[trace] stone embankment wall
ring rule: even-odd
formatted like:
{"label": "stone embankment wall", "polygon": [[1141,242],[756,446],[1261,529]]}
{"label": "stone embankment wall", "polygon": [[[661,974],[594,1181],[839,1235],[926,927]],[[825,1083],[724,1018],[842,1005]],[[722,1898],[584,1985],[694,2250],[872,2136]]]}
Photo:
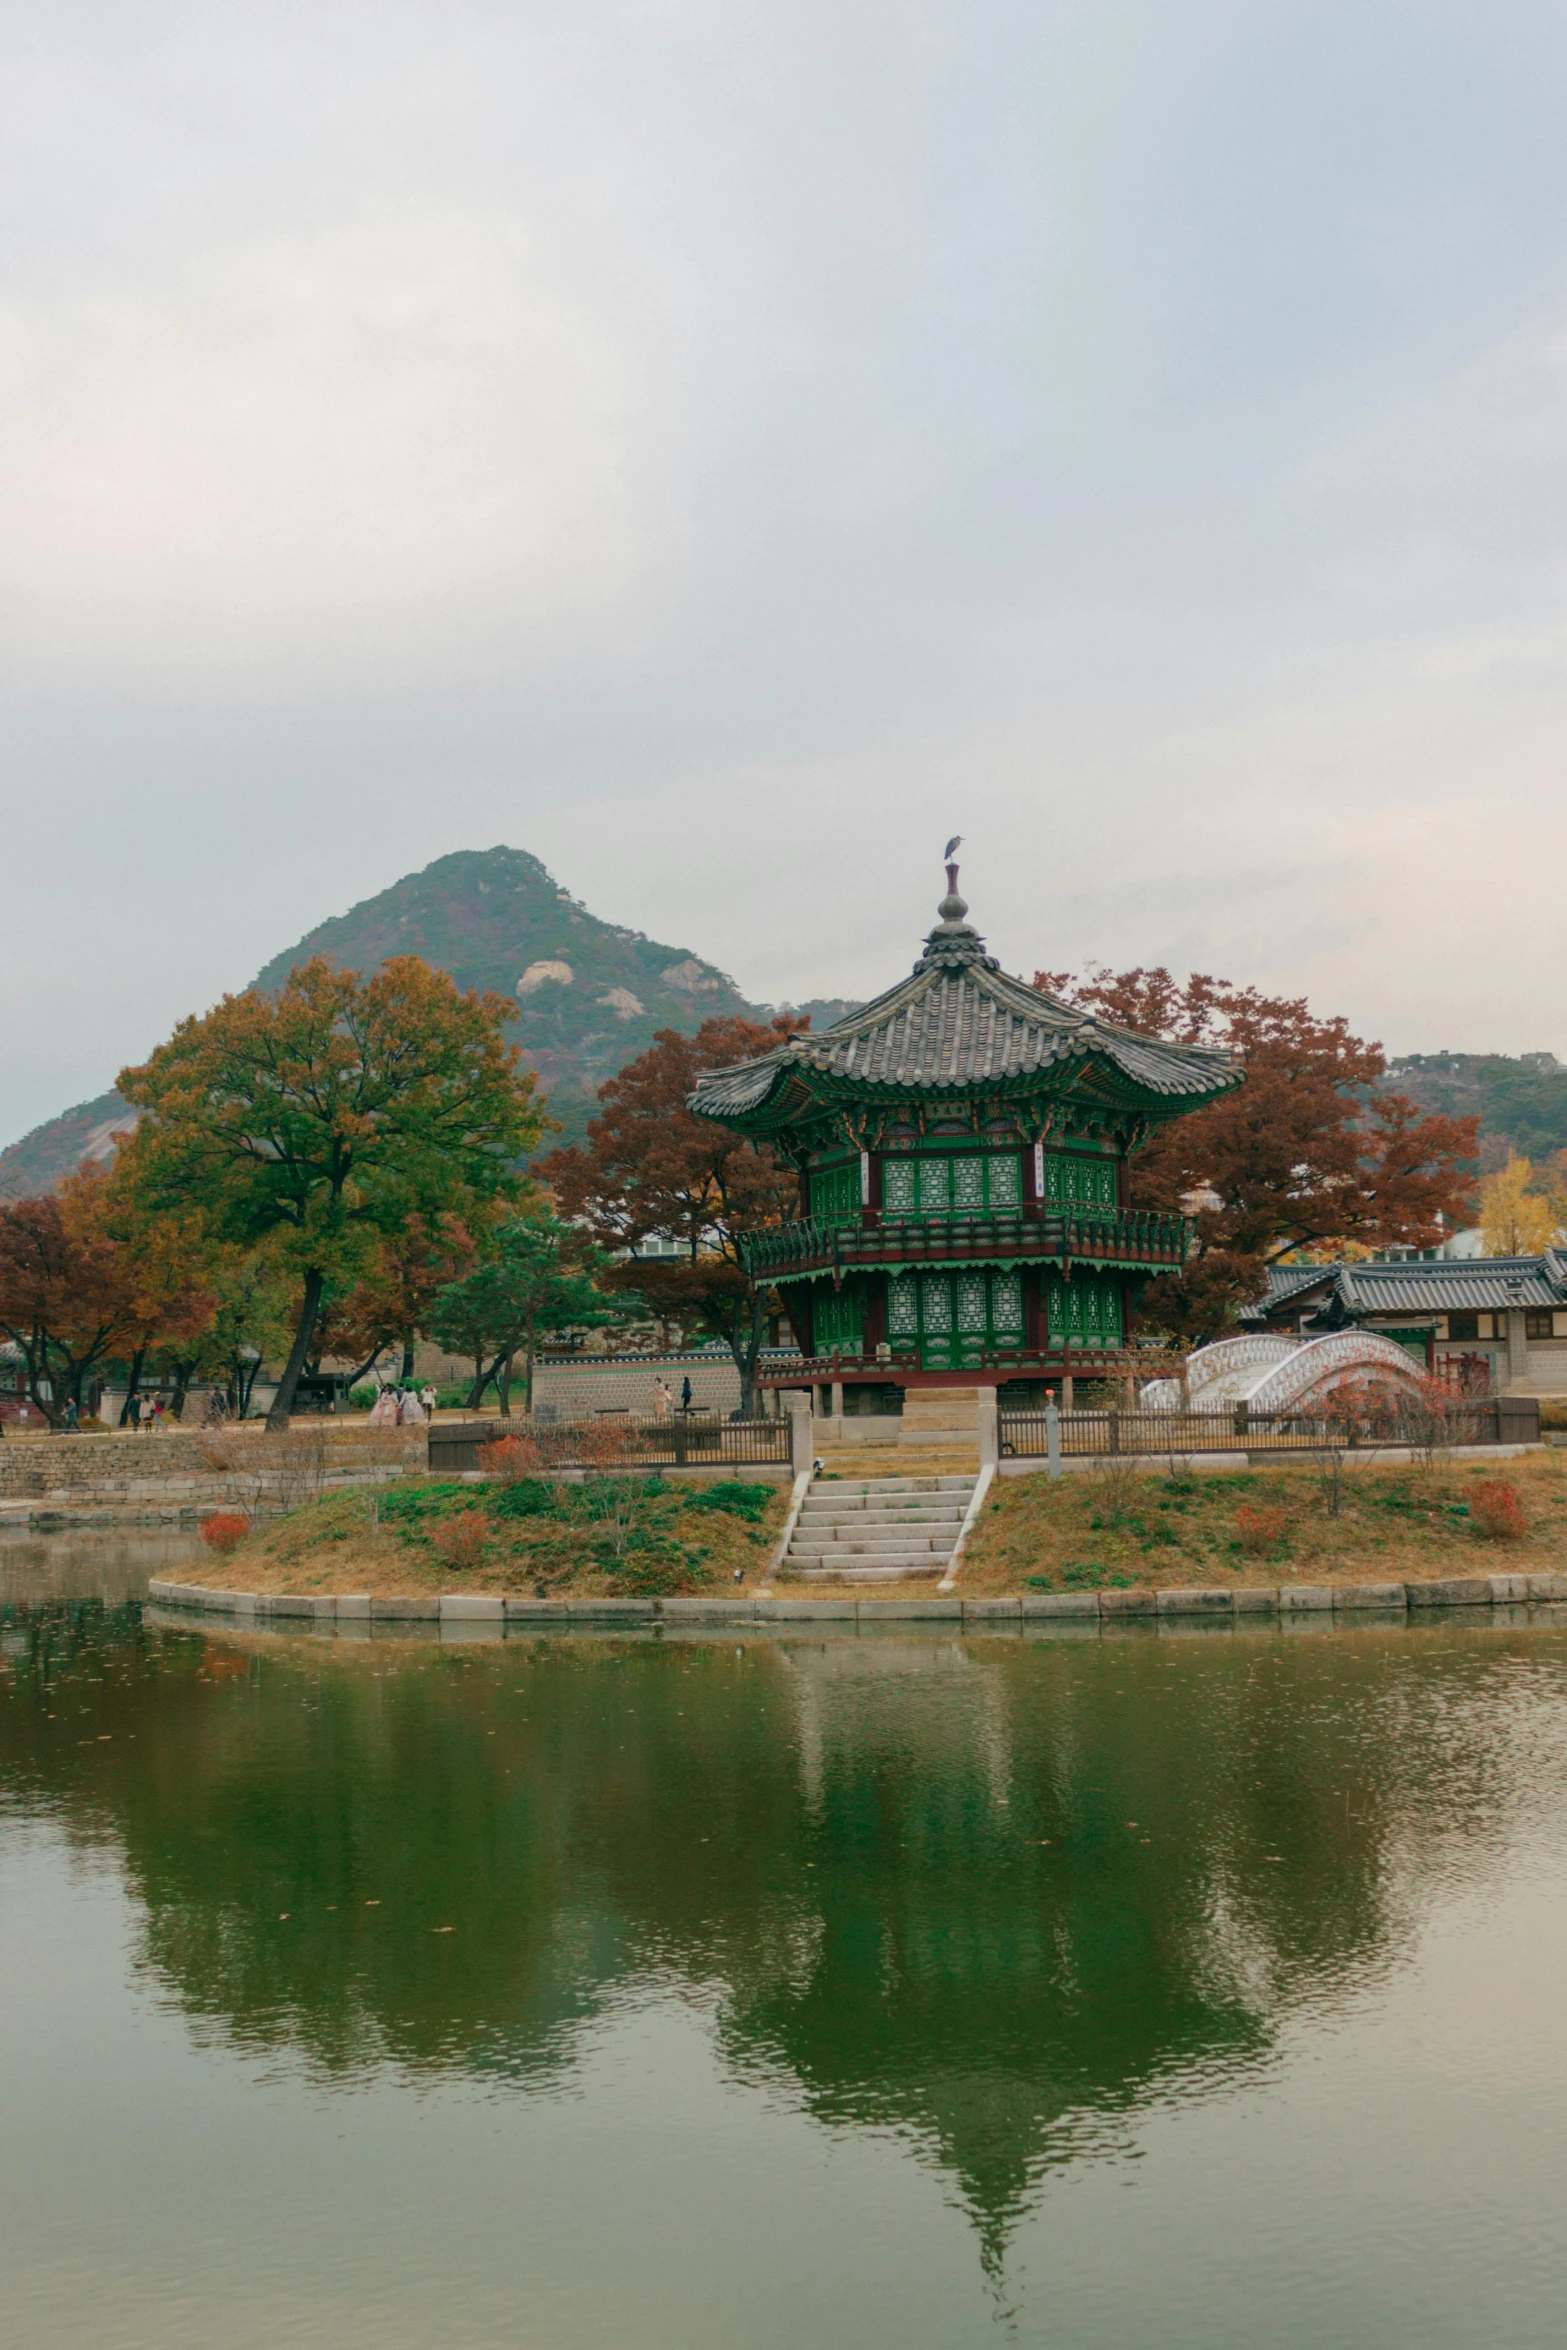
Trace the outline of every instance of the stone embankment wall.
{"label": "stone embankment wall", "polygon": [[339,1486],[378,1483],[424,1468],[425,1434],[350,1430],[319,1437],[309,1431],[270,1438],[259,1428],[230,1431],[174,1432],[157,1436],[58,1437],[0,1443],[0,1523],[90,1524],[107,1521],[166,1522],[192,1519],[215,1507],[236,1506],[267,1515]]}
{"label": "stone embankment wall", "polygon": [[1191,1620],[1239,1629],[1373,1626],[1411,1620],[1438,1623],[1452,1610],[1487,1609],[1492,1622],[1560,1626],[1567,1621],[1567,1574],[1501,1575],[1379,1585],[1095,1592],[1010,1598],[772,1599],[745,1596],[680,1599],[538,1598],[501,1595],[431,1595],[388,1597],[346,1594],[260,1594],[161,1580],[148,1583],[154,1620],[179,1621],[176,1611],[194,1610],[223,1615],[241,1625],[293,1630],[309,1625],[358,1637],[427,1623],[454,1637],[502,1633],[512,1626],[730,1625],[823,1622],[864,1629],[895,1621],[937,1623],[998,1633],[1007,1629],[1094,1633],[1131,1625],[1191,1630]]}

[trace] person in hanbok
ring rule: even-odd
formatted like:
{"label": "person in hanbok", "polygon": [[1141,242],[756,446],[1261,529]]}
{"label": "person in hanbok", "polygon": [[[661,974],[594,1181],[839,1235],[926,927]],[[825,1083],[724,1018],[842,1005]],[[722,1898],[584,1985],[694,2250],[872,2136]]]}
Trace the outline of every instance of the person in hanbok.
{"label": "person in hanbok", "polygon": [[368,1424],[378,1428],[396,1426],[398,1421],[397,1400],[395,1390],[384,1385],[378,1391],[376,1399],[370,1410]]}
{"label": "person in hanbok", "polygon": [[400,1394],[398,1411],[399,1425],[420,1425],[424,1423],[425,1415],[418,1393],[411,1388]]}

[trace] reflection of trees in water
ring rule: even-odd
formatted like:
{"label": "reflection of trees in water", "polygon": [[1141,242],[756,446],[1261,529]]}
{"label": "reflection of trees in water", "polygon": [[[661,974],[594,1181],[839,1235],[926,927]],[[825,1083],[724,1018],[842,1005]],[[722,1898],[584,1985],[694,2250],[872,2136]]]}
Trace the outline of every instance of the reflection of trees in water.
{"label": "reflection of trees in water", "polygon": [[[1510,1664],[1504,1644],[1434,1650],[1409,1636],[1063,1643],[515,1644],[503,1649],[325,1649],[170,1635],[76,1611],[13,1663],[16,1703],[0,1706],[0,1771],[82,1833],[113,1833],[145,1912],[144,1962],[202,2025],[250,2048],[295,2050],[334,2077],[391,2060],[416,2072],[485,2071],[542,2085],[565,2077],[577,2030],[616,1986],[658,1976],[719,1993],[723,2048],[741,2074],[791,2081],[823,2122],[902,2133],[950,2172],[994,2249],[1042,2166],[1124,2142],[1127,2117],[1153,2099],[1210,2092],[1268,2059],[1282,2017],[1305,2001],[1332,2002],[1385,1969],[1433,1872],[1490,1844],[1500,1807],[1493,1689]],[[67,1685],[92,1708],[91,1742],[41,1741],[34,1717]]]}

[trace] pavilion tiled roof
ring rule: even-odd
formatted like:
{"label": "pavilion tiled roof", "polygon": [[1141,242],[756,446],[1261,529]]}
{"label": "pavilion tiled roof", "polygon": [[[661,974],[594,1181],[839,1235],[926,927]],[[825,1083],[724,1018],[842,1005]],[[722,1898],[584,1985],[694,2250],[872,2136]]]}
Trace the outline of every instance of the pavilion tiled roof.
{"label": "pavilion tiled roof", "polygon": [[753,1061],[702,1076],[690,1101],[694,1111],[724,1121],[758,1111],[790,1073],[832,1080],[834,1090],[925,1093],[1001,1086],[1054,1073],[1069,1081],[1075,1067],[1098,1063],[1119,1095],[1160,1097],[1189,1108],[1239,1083],[1241,1074],[1227,1055],[1213,1048],[1179,1046],[1116,1027],[1005,974],[967,923],[950,918],[935,930],[911,976],[822,1032],[797,1035]]}

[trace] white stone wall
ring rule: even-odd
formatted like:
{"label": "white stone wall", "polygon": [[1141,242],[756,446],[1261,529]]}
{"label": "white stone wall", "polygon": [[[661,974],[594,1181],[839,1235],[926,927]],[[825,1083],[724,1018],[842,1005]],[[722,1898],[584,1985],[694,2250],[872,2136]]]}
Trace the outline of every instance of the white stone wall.
{"label": "white stone wall", "polygon": [[1545,1394],[1567,1392],[1567,1340],[1531,1341],[1527,1346],[1527,1369],[1525,1382],[1529,1390]]}
{"label": "white stone wall", "polygon": [[[596,1412],[625,1411],[638,1415],[653,1413],[655,1378],[663,1377],[679,1407],[683,1378],[691,1379],[693,1408],[730,1413],[740,1403],[740,1378],[728,1353],[699,1358],[649,1357],[630,1362],[579,1357],[568,1363],[552,1363],[535,1366],[534,1407],[551,1409],[563,1418],[592,1417]],[[513,1407],[518,1409],[519,1399],[514,1388]]]}

